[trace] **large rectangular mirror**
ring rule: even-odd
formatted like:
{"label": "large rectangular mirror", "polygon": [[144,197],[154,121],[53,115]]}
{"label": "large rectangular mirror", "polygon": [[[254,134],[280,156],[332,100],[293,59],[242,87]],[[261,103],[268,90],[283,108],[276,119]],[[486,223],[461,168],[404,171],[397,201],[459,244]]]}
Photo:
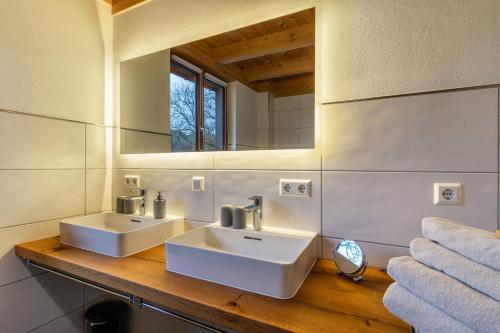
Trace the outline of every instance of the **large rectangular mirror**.
{"label": "large rectangular mirror", "polygon": [[315,49],[314,8],[295,13],[125,61],[120,63],[120,149],[122,154],[210,151],[293,149],[314,148],[314,89]]}

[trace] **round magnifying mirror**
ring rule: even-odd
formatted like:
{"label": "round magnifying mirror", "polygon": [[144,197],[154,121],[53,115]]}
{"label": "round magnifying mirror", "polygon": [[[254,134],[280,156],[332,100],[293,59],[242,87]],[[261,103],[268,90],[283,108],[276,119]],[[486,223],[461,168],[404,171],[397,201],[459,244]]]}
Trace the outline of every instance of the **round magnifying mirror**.
{"label": "round magnifying mirror", "polygon": [[356,241],[350,240],[342,240],[335,248],[333,251],[333,258],[339,272],[353,278],[354,281],[358,281],[362,279],[362,275],[366,269],[367,263],[365,256],[360,246]]}

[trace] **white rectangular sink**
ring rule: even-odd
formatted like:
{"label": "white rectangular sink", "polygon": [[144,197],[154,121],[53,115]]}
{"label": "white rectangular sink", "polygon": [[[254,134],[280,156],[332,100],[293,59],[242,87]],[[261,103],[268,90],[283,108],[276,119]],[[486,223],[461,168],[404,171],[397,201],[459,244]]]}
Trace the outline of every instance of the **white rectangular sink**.
{"label": "white rectangular sink", "polygon": [[318,255],[318,238],[316,233],[268,227],[258,232],[248,229],[240,230],[220,227],[216,223],[172,238],[166,241],[167,270],[173,272],[269,296],[282,299],[287,299],[294,296],[314,265]]}
{"label": "white rectangular sink", "polygon": [[103,213],[62,220],[59,225],[60,233],[60,242],[64,244],[103,254],[115,257],[125,257],[161,244],[167,239],[180,234],[184,232],[184,218],[176,216],[168,216],[163,219],[155,219],[152,217],[110,213]]}

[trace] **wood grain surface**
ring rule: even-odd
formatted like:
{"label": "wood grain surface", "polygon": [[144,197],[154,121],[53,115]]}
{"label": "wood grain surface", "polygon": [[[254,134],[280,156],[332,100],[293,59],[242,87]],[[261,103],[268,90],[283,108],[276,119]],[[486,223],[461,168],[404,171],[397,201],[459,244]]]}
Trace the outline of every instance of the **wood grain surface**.
{"label": "wood grain surface", "polygon": [[378,332],[382,333],[401,332],[410,332],[410,327],[389,313],[383,306],[382,299],[385,290],[392,281],[385,272],[371,268],[367,269],[364,280],[357,284],[344,277],[337,275],[334,263],[326,260],[319,260],[295,297],[289,300],[280,300],[184,276],[166,271],[165,246],[159,246],[126,258],[115,258],[60,244],[58,236],[17,245],[15,250],[17,255],[32,261],[84,280],[143,298],[162,307],[218,327],[225,327],[243,332],[360,332]]}

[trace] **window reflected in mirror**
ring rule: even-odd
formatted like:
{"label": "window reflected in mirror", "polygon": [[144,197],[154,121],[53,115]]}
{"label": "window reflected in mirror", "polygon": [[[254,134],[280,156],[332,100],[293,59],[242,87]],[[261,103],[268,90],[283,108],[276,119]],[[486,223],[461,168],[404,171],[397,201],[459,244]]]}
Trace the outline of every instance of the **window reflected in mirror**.
{"label": "window reflected in mirror", "polygon": [[225,123],[226,117],[225,88],[226,90],[226,84],[221,85],[206,78],[204,79],[203,102],[203,151],[216,151],[225,150],[227,136]]}
{"label": "window reflected in mirror", "polygon": [[171,147],[171,152],[185,152],[196,151],[197,109],[197,78],[195,73],[173,62],[171,63],[170,84],[170,132],[172,136]]}

